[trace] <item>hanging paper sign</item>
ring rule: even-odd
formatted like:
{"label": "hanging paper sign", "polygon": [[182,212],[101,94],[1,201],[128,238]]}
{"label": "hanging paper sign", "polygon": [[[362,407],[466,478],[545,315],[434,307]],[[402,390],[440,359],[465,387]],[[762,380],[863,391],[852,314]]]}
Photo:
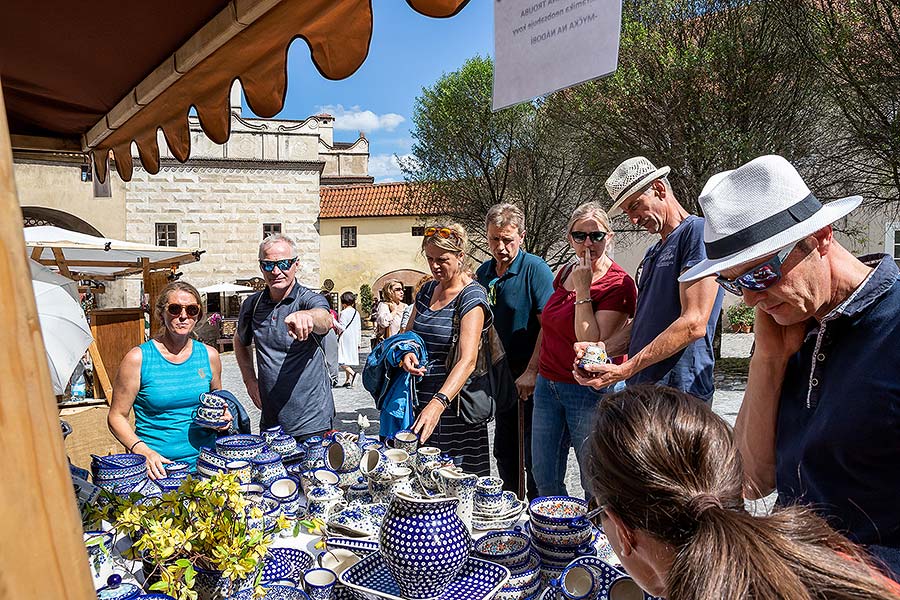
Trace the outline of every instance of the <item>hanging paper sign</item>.
{"label": "hanging paper sign", "polygon": [[492,109],[496,110],[614,72],[617,66],[621,17],[621,0],[494,0],[495,46],[495,65]]}

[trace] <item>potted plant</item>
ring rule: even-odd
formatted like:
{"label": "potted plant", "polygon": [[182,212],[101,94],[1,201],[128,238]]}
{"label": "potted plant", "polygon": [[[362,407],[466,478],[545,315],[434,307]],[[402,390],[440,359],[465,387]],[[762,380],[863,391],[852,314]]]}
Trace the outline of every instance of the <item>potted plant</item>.
{"label": "potted plant", "polygon": [[726,315],[729,321],[731,328],[734,333],[750,333],[754,322],[755,313],[755,309],[741,302],[738,303],[731,306],[726,310]]}
{"label": "potted plant", "polygon": [[[133,494],[125,498],[106,493],[106,502],[93,509],[87,520],[96,523],[102,519],[112,524],[117,533],[131,535],[135,554],[143,558],[145,574],[151,591],[159,591],[181,600],[216,600],[229,597],[238,590],[254,586],[255,595],[263,596],[264,592],[259,585],[262,561],[273,539],[273,531],[265,532],[260,524],[264,522],[262,510],[242,496],[240,483],[235,474],[219,474],[208,480],[186,478],[178,490],[154,499]],[[286,527],[285,518],[280,516],[274,532]]]}

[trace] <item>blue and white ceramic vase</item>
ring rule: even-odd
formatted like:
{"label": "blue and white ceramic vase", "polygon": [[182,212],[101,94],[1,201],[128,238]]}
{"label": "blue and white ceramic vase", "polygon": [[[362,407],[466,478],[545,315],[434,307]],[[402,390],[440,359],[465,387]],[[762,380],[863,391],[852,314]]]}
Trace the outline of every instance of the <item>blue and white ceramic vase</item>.
{"label": "blue and white ceramic vase", "polygon": [[382,523],[379,537],[380,551],[388,568],[401,590],[403,597],[412,600],[425,600],[438,597],[457,576],[468,558],[472,543],[471,537],[465,525],[457,514],[458,498],[440,498],[420,499],[401,492],[393,497]]}

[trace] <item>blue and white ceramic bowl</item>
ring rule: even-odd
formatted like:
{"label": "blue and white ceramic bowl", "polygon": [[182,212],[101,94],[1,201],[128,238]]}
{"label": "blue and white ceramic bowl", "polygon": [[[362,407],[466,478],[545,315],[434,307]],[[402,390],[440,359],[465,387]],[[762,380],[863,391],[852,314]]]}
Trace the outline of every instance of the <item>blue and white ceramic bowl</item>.
{"label": "blue and white ceramic bowl", "polygon": [[92,475],[95,481],[99,480],[108,482],[126,479],[142,473],[146,473],[146,457],[139,454],[125,453],[123,454],[115,454],[107,456],[94,456],[92,460],[91,469]]}
{"label": "blue and white ceramic bowl", "polygon": [[294,477],[287,476],[275,479],[269,486],[268,490],[270,494],[282,504],[297,501],[301,492],[301,488],[299,480]]}
{"label": "blue and white ceramic bowl", "polygon": [[197,462],[201,461],[218,468],[226,468],[229,459],[220,455],[207,447],[201,447]]}
{"label": "blue and white ceramic bowl", "polygon": [[512,530],[486,534],[474,543],[474,553],[480,558],[501,564],[511,569],[528,563],[531,550],[531,541],[528,535],[520,531]]}
{"label": "blue and white ceramic bowl", "polygon": [[297,442],[292,436],[286,435],[281,435],[276,437],[268,443],[270,450],[284,456],[289,455],[295,452],[297,448]]}
{"label": "blue and white ceramic bowl", "polygon": [[539,555],[532,550],[528,557],[528,560],[524,566],[510,570],[511,574],[508,585],[515,587],[521,587],[534,580],[539,578],[540,574],[541,562]]}
{"label": "blue and white ceramic bowl", "polygon": [[190,473],[190,464],[183,461],[172,461],[174,462],[164,464],[164,468],[168,477],[174,477],[178,478],[185,477]]}
{"label": "blue and white ceramic bowl", "polygon": [[529,505],[529,516],[532,522],[545,529],[557,531],[583,528],[588,521],[585,517],[587,510],[587,502],[583,499],[567,496],[536,497]]}
{"label": "blue and white ceramic bowl", "polygon": [[[271,585],[263,585],[266,591],[265,600],[310,600],[309,596],[300,588],[284,585],[273,584]],[[230,600],[254,600],[253,589],[245,589],[230,597]]]}
{"label": "blue and white ceramic bowl", "polygon": [[277,580],[290,581],[295,585],[299,585],[302,581],[304,572],[314,565],[314,557],[303,550],[291,548],[270,548],[263,560],[263,568],[261,576],[261,581],[264,585],[268,582]]}
{"label": "blue and white ceramic bowl", "polygon": [[581,527],[576,527],[559,530],[549,529],[543,527],[534,522],[526,522],[524,531],[534,539],[546,545],[559,546],[577,546],[590,541],[594,530],[592,526],[589,522],[584,523]]}
{"label": "blue and white ceramic bowl", "polygon": [[266,445],[262,437],[254,435],[244,434],[237,434],[218,438],[216,441],[216,452],[228,460],[251,459],[263,452]]}

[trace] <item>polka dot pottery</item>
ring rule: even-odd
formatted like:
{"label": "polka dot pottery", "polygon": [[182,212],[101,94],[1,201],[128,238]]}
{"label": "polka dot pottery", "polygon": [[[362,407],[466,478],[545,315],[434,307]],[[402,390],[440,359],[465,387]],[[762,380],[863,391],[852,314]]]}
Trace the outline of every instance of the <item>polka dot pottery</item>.
{"label": "polka dot pottery", "polygon": [[264,558],[261,579],[264,586],[267,582],[278,581],[289,581],[296,585],[302,582],[304,572],[313,566],[315,558],[303,550],[292,548],[270,548]]}
{"label": "polka dot pottery", "polygon": [[561,574],[576,567],[585,567],[591,570],[598,585],[598,592],[596,596],[598,599],[617,600],[657,600],[656,598],[642,591],[624,571],[617,568],[596,557],[581,557],[572,562]]}
{"label": "polka dot pottery", "polygon": [[383,521],[379,537],[380,551],[388,570],[399,587],[403,597],[413,600],[423,600],[439,597],[444,590],[457,576],[468,558],[472,543],[471,535],[457,513],[458,498],[440,498],[420,499],[399,491],[391,501]]}
{"label": "polka dot pottery", "polygon": [[[303,590],[296,587],[284,585],[263,585],[266,591],[265,599],[270,600],[309,600],[309,597]],[[253,589],[246,589],[232,596],[229,600],[254,600]]]}
{"label": "polka dot pottery", "polygon": [[[442,593],[433,597],[434,600],[486,600],[494,597],[506,582],[510,573],[505,567],[472,557],[466,561],[456,577],[447,585]],[[339,580],[348,588],[352,588],[359,599],[374,600],[381,597],[390,600],[406,600],[413,597],[405,595],[389,570],[382,555],[374,552],[349,568],[340,575]]]}
{"label": "polka dot pottery", "polygon": [[529,515],[532,522],[545,529],[557,531],[583,527],[589,522],[585,517],[587,510],[587,502],[581,499],[567,496],[549,496],[536,498],[529,505]]}

